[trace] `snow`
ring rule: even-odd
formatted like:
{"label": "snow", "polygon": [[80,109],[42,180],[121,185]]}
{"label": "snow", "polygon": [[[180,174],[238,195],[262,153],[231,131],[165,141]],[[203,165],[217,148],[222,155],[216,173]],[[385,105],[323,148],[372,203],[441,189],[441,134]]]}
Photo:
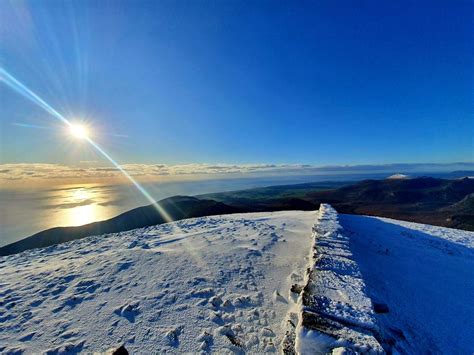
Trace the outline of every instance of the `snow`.
{"label": "snow", "polygon": [[465,231],[374,217],[346,215],[340,215],[340,223],[349,237],[351,250],[363,276],[367,289],[367,293],[375,302],[387,305],[388,313],[376,314],[381,338],[387,348],[403,353],[445,353],[472,354],[474,349],[474,232]]}
{"label": "snow", "polygon": [[389,179],[398,180],[409,179],[410,177],[409,175],[397,173],[398,174],[394,174],[386,178]]}
{"label": "snow", "polygon": [[380,353],[384,350],[375,338],[373,333],[376,328],[375,316],[370,298],[365,293],[365,283],[349,248],[349,239],[342,229],[338,221],[338,213],[330,206],[322,203],[313,232],[314,244],[305,287],[299,298],[298,303],[300,307],[295,346],[297,351],[302,354],[319,353],[327,353],[338,347],[346,347],[358,351],[368,351]]}
{"label": "snow", "polygon": [[474,353],[474,233],[440,227],[366,216],[340,215],[329,205],[322,205],[318,212],[288,211],[284,212],[240,214],[197,218],[120,233],[98,236],[0,258],[0,353],[50,353],[105,352],[123,346],[132,353],[253,353],[297,351],[302,354],[371,352],[410,353]]}
{"label": "snow", "polygon": [[288,295],[292,280],[304,274],[305,259],[311,244],[311,230],[315,217],[315,212],[277,212],[208,217],[192,219],[115,234],[92,237],[77,241],[0,258],[0,353],[28,352],[102,352],[124,346],[133,353],[192,352],[251,352],[256,353],[277,351],[284,334],[284,319],[291,304]]}
{"label": "snow", "polygon": [[299,311],[299,320],[296,332],[296,350],[302,354],[325,353],[381,352],[398,353],[448,353],[471,354],[474,348],[474,232],[465,231],[376,217],[349,215],[339,215],[328,205],[322,205],[313,231],[314,245],[304,290],[298,299]]}

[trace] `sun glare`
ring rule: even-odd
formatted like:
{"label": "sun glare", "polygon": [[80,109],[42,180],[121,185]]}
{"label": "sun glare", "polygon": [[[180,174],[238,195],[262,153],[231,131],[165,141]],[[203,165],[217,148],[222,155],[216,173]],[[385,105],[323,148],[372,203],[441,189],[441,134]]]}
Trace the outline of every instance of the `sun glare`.
{"label": "sun glare", "polygon": [[72,199],[76,202],[81,202],[90,198],[90,194],[88,190],[84,188],[80,188],[72,191]]}
{"label": "sun glare", "polygon": [[88,131],[86,127],[82,125],[78,125],[74,124],[70,126],[70,133],[76,138],[80,139],[84,139],[88,138]]}

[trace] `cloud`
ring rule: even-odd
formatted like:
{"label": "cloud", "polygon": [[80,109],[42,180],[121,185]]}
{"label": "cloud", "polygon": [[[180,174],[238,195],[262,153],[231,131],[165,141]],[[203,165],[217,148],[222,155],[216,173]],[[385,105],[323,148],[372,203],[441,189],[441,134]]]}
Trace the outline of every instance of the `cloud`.
{"label": "cloud", "polygon": [[83,206],[89,205],[95,203],[95,200],[91,199],[88,199],[78,202],[64,203],[47,205],[43,207],[45,208],[50,209],[66,209]]}
{"label": "cloud", "polygon": [[[155,179],[177,177],[199,177],[243,176],[247,175],[252,176],[294,175],[357,174],[369,173],[418,172],[428,171],[426,172],[464,170],[474,170],[474,163],[467,163],[437,164],[428,163],[424,164],[398,164],[376,165],[351,165],[324,166],[320,167],[306,164],[178,164],[174,165],[160,164],[125,164],[121,166],[134,178]],[[121,178],[123,174],[111,166],[87,166],[81,163],[81,167],[58,164],[36,163],[22,163],[20,164],[0,164],[0,180],[7,181],[23,181],[61,179],[79,181],[83,179],[106,179]]]}
{"label": "cloud", "polygon": [[64,178],[72,178],[88,176],[90,175],[90,171],[86,169],[74,167],[70,167],[63,165],[55,164],[27,163],[21,164],[4,164],[0,165],[0,179],[7,180],[39,179]]}

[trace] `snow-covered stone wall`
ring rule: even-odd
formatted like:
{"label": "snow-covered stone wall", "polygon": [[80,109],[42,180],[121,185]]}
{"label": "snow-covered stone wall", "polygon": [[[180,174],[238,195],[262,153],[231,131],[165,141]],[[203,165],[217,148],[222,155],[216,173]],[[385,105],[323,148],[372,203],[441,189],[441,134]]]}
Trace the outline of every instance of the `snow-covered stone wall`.
{"label": "snow-covered stone wall", "polygon": [[298,323],[296,327],[295,351],[301,354],[336,353],[344,353],[344,350],[355,350],[359,352],[382,353],[383,350],[376,338],[377,330],[371,299],[364,293],[365,286],[362,276],[349,248],[349,241],[338,221],[338,214],[330,205],[322,204],[318,213],[316,222],[313,228],[313,246],[303,289],[298,298]]}

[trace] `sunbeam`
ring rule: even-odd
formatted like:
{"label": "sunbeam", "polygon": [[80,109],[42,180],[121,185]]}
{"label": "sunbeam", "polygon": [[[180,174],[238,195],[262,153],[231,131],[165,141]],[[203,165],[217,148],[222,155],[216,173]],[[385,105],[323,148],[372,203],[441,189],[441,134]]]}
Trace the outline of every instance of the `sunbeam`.
{"label": "sunbeam", "polygon": [[[31,90],[11,75],[2,67],[0,67],[0,80],[13,90],[37,105],[68,126],[76,137],[78,137],[86,141],[128,179],[149,202],[153,205],[156,210],[163,218],[167,222],[173,222],[172,218],[162,206],[123,168],[89,136],[86,128],[76,125],[67,119]],[[192,245],[189,244],[185,237],[183,240],[183,245],[186,250],[194,259],[201,266],[205,265],[205,262]],[[173,229],[181,230],[178,225],[172,226],[170,227]]]}
{"label": "sunbeam", "polygon": [[2,67],[0,67],[0,80],[13,90],[37,105],[67,125],[75,136],[85,140],[91,144],[97,151],[111,163],[136,187],[155,208],[160,215],[169,223],[173,220],[169,214],[163,209],[141,185],[130,175],[107,153],[94,141],[89,137],[85,128],[84,127],[75,125],[53,108],[40,97],[10,74]]}
{"label": "sunbeam", "polygon": [[48,127],[37,125],[25,123],[13,122],[12,125],[15,126],[25,128],[43,129],[46,130],[51,130],[54,128]]}
{"label": "sunbeam", "polygon": [[2,67],[0,67],[0,80],[12,89],[21,95],[39,106],[49,113],[69,126],[71,126],[71,123],[42,99],[32,91],[20,82],[10,74]]}

